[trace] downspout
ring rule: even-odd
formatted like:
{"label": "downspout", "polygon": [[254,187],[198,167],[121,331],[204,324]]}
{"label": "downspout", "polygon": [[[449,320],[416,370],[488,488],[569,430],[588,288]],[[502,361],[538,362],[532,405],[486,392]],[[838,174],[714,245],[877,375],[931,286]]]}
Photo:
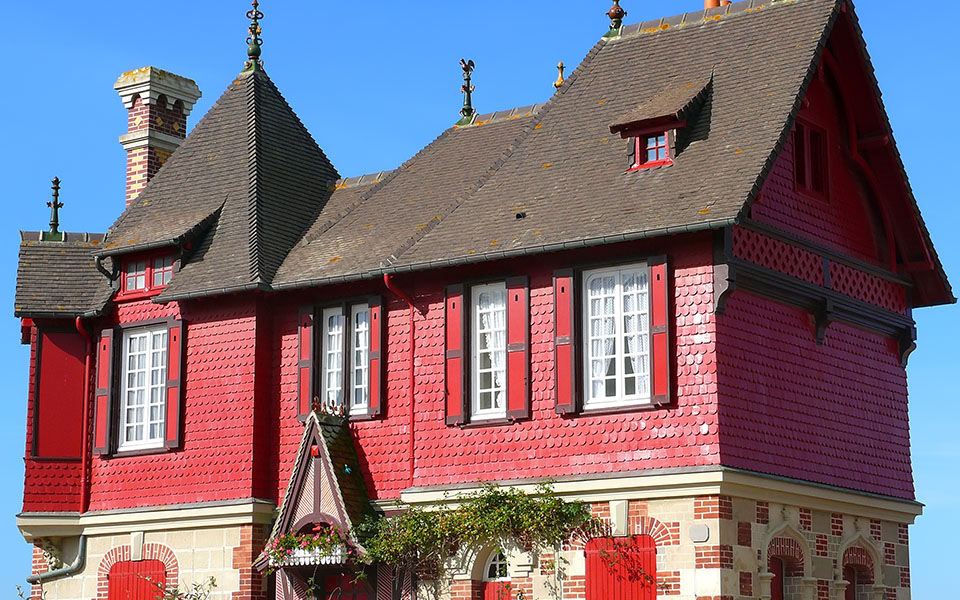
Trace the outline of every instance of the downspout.
{"label": "downspout", "polygon": [[408,303],[410,312],[409,335],[409,342],[410,354],[408,370],[409,384],[409,402],[410,406],[409,421],[409,441],[408,445],[409,461],[409,475],[410,487],[413,486],[415,467],[414,457],[415,445],[415,412],[414,408],[415,388],[414,382],[415,376],[415,305],[411,297],[398,288],[393,281],[393,275],[389,273],[384,273],[383,280],[386,288]]}
{"label": "downspout", "polygon": [[90,383],[91,369],[92,339],[83,326],[81,318],[77,317],[75,321],[76,329],[84,339],[86,343],[86,351],[84,369],[83,402],[82,447],[81,456],[81,486],[80,511],[81,515],[87,511],[89,503],[89,463],[88,459],[89,449],[88,439],[89,431],[88,432],[90,413]]}
{"label": "downspout", "polygon": [[76,574],[83,570],[85,564],[87,540],[86,535],[80,535],[79,540],[77,555],[73,562],[69,565],[56,570],[30,576],[25,580],[31,585],[38,585],[58,579]]}

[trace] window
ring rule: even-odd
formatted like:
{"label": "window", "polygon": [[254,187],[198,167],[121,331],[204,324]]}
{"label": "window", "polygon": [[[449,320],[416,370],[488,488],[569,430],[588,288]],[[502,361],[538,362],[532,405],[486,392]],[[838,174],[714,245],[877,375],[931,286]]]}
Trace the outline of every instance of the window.
{"label": "window", "polygon": [[503,551],[498,550],[491,553],[483,574],[483,581],[481,587],[481,596],[482,600],[502,600],[511,598],[509,570],[507,559]]}
{"label": "window", "polygon": [[669,149],[668,136],[666,132],[656,132],[656,133],[640,135],[634,138],[634,159],[631,169],[638,169],[671,164],[672,160]]}
{"label": "window", "polygon": [[[354,304],[346,310],[342,305],[321,310],[320,400],[327,409],[346,409],[355,413],[365,412],[369,404],[370,332],[370,309],[368,304]],[[348,406],[344,407],[345,392],[349,402]],[[349,361],[345,361],[345,352],[348,352]],[[345,318],[345,311],[349,316],[349,322]]]}
{"label": "window", "polygon": [[794,160],[795,180],[797,189],[815,196],[823,197],[827,196],[827,136],[825,131],[809,123],[797,121],[794,136]]}
{"label": "window", "polygon": [[146,261],[134,261],[127,264],[126,273],[125,290],[129,292],[144,290],[146,289]]}
{"label": "window", "polygon": [[166,286],[172,278],[174,271],[174,257],[169,255],[146,260],[134,260],[127,262],[123,272],[123,284],[122,289],[124,294],[134,294],[145,293],[160,289]]}
{"label": "window", "polygon": [[157,327],[126,330],[123,336],[120,425],[120,450],[130,450],[161,447],[164,443],[167,372],[167,325]]}
{"label": "window", "polygon": [[651,398],[650,387],[650,307],[648,269],[645,263],[585,272],[583,277],[585,382],[584,405],[585,409],[623,406],[649,402]]}
{"label": "window", "polygon": [[153,287],[161,287],[167,285],[171,279],[173,274],[173,256],[165,256],[167,257],[156,258],[154,261],[153,272]]}
{"label": "window", "polygon": [[506,335],[506,287],[503,282],[472,287],[472,305],[473,309],[471,334],[472,346],[472,396],[474,400],[472,410],[472,419],[479,420],[506,417],[506,356],[507,352]]}

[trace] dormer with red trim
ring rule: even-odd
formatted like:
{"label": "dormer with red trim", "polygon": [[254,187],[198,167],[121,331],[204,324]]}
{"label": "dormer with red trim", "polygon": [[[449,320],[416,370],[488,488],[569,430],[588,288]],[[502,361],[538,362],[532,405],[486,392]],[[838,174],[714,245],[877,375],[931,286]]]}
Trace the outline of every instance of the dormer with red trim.
{"label": "dormer with red trim", "polygon": [[628,140],[628,172],[673,164],[675,159],[687,141],[685,134],[688,123],[697,118],[699,110],[709,95],[712,81],[711,77],[684,82],[676,81],[629,112],[623,115],[610,125],[610,132]]}

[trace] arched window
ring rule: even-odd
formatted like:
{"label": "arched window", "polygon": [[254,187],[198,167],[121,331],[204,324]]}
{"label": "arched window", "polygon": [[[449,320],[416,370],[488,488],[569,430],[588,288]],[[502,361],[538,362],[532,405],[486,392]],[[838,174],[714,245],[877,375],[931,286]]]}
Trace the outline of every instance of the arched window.
{"label": "arched window", "polygon": [[653,538],[647,534],[628,538],[596,538],[589,541],[586,546],[586,600],[656,600],[656,547]]}
{"label": "arched window", "polygon": [[511,596],[509,571],[507,558],[501,549],[491,553],[483,573],[483,581],[481,587],[481,594],[482,600],[509,600]]}

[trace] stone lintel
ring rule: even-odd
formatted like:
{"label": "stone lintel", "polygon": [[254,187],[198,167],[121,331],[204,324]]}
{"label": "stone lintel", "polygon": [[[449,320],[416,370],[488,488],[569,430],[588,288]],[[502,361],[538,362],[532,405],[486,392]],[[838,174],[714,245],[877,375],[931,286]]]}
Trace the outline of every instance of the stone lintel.
{"label": "stone lintel", "polygon": [[147,105],[155,104],[161,96],[165,96],[167,103],[166,107],[171,110],[178,101],[182,103],[184,116],[189,115],[195,103],[203,95],[194,80],[149,66],[127,72],[120,76],[114,86],[127,109],[133,108],[136,98],[140,97],[142,102]]}

